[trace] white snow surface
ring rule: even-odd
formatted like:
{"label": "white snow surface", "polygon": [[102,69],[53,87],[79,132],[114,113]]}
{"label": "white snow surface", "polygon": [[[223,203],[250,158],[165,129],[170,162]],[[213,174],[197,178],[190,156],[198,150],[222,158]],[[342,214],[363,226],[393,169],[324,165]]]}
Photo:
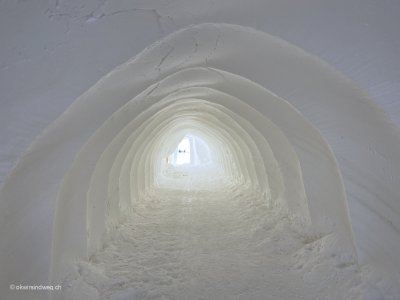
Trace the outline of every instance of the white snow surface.
{"label": "white snow surface", "polygon": [[164,299],[247,299],[252,300],[269,299],[370,299],[365,295],[380,295],[377,288],[364,282],[362,272],[354,260],[348,256],[331,254],[326,247],[329,243],[330,236],[313,233],[307,225],[295,221],[277,210],[272,210],[250,189],[230,190],[217,188],[212,191],[190,192],[164,189],[155,191],[153,196],[143,200],[143,204],[132,214],[125,215],[123,223],[111,231],[102,249],[86,260],[77,262],[75,270],[62,284],[64,288],[64,299],[111,299],[115,300]]}
{"label": "white snow surface", "polygon": [[[399,296],[400,210],[400,136],[398,131],[362,91],[322,61],[276,37],[247,27],[224,24],[201,24],[180,30],[160,40],[104,77],[85,93],[36,139],[6,180],[0,192],[0,287],[5,299],[372,299],[395,299]],[[174,166],[166,160],[186,134],[204,141],[210,154],[208,164]],[[17,293],[8,289],[11,283],[63,284],[62,292]],[[92,14],[88,22],[105,17]],[[199,147],[196,159],[205,155]],[[149,12],[159,20],[156,11]]]}

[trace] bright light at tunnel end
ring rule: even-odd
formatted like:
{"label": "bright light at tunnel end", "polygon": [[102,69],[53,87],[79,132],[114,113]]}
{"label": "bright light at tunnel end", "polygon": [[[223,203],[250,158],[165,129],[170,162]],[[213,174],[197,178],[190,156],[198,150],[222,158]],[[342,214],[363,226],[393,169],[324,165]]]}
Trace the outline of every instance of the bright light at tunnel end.
{"label": "bright light at tunnel end", "polygon": [[167,158],[167,162],[169,162],[173,165],[179,165],[190,164],[192,160],[191,159],[191,147],[189,137],[184,137],[177,147],[173,154],[172,154]]}

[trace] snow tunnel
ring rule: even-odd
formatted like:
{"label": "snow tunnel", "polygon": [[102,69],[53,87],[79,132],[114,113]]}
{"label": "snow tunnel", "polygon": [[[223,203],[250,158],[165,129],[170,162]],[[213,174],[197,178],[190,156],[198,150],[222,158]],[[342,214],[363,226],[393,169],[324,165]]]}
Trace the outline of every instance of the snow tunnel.
{"label": "snow tunnel", "polygon": [[[393,200],[385,206],[374,205],[373,212],[358,212],[349,203],[349,199],[364,196],[365,180],[374,171],[379,173],[383,163],[393,174],[398,172],[396,157],[400,144],[398,132],[388,123],[367,97],[328,65],[280,39],[247,27],[224,24],[201,24],[177,31],[149,47],[129,61],[117,67],[76,100],[32,145],[8,178],[1,191],[2,203],[2,249],[0,260],[7,275],[6,285],[18,281],[29,281],[39,273],[44,282],[63,283],[76,271],[76,261],[89,259],[104,248],[107,237],[127,219],[136,217],[157,198],[176,193],[183,195],[208,192],[226,194],[248,194],[246,205],[254,201],[307,228],[316,236],[329,236],[321,246],[333,257],[347,257],[357,265],[374,266],[378,277],[390,274],[397,276],[397,255],[400,245],[398,239],[392,238],[390,247],[383,246],[388,239],[376,234],[382,231],[397,238],[397,203]],[[8,218],[21,215],[28,208],[34,216],[35,226],[29,226],[18,218]],[[394,184],[378,187],[375,193],[392,193],[394,199],[399,192]],[[41,206],[51,206],[55,212],[50,219],[42,218]],[[384,210],[389,221],[381,222],[373,216]],[[63,299],[59,292],[53,291],[50,299]],[[38,245],[37,235],[41,232],[48,232]],[[16,230],[21,234],[21,239],[15,239]],[[379,156],[370,147],[379,148]],[[381,147],[388,142],[392,147]]]}

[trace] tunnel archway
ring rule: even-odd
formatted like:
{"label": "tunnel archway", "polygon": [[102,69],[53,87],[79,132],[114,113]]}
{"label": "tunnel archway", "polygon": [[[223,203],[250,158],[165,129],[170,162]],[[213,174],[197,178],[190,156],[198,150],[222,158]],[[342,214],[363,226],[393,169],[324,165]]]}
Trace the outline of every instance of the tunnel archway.
{"label": "tunnel archway", "polygon": [[[53,237],[48,239],[46,251],[38,251],[42,269],[53,270],[49,276],[53,282],[62,281],[73,271],[77,260],[86,260],[101,247],[109,230],[118,226],[125,211],[134,210],[134,206],[160,187],[163,156],[170,152],[166,141],[175,139],[172,148],[186,132],[195,132],[216,149],[228,144],[229,155],[219,150],[218,159],[229,179],[227,185],[251,187],[268,209],[281,211],[288,218],[310,227],[315,236],[329,236],[322,245],[338,260],[350,256],[343,264],[354,263],[357,254],[361,262],[392,270],[387,261],[393,261],[399,248],[395,238],[388,248],[383,247],[384,238],[377,235],[372,238],[368,235],[386,229],[390,236],[396,236],[395,210],[385,214],[391,221],[382,222],[375,219],[375,211],[388,210],[386,206],[373,205],[373,210],[363,212],[377,221],[369,223],[365,216],[348,210],[348,200],[356,201],[362,190],[362,179],[353,177],[351,165],[365,175],[383,162],[368,150],[372,144],[381,150],[389,161],[394,161],[399,136],[385,121],[363,94],[328,66],[298,49],[264,33],[234,25],[204,24],[179,31],[147,49],[132,60],[114,70],[78,99],[35,143],[10,176],[1,193],[7,200],[6,214],[18,213],[20,206],[17,199],[45,199],[40,203],[49,203],[55,208]],[[26,263],[23,247],[9,235],[4,235],[10,249],[17,249],[23,259],[18,264]],[[358,125],[365,124],[365,130],[376,132],[376,126],[388,133],[373,140],[368,139]],[[24,273],[29,279],[39,267],[34,265]],[[12,183],[18,180],[29,182],[22,190]],[[385,253],[389,259],[377,260],[375,253]],[[16,278],[20,269],[10,270],[10,278]],[[239,39],[241,45],[256,45],[251,49],[237,47]],[[380,147],[385,141],[394,146],[389,149]],[[355,194],[349,192],[352,186],[359,186]],[[396,190],[392,186],[388,193],[396,196]],[[359,230],[364,225],[372,230]],[[353,236],[352,225],[358,229]],[[47,258],[52,253],[52,264]],[[163,152],[163,143],[167,145]]]}
{"label": "tunnel archway", "polygon": [[[186,129],[192,127],[203,128],[225,128],[231,137],[223,141],[228,144],[233,141],[236,146],[228,147],[234,155],[233,161],[238,165],[242,177],[255,186],[255,190],[273,207],[280,207],[295,217],[312,223],[315,230],[322,232],[332,232],[332,221],[327,221],[326,216],[331,214],[330,220],[342,218],[341,224],[335,225],[337,234],[331,242],[333,250],[338,244],[343,249],[352,252],[351,232],[349,228],[344,200],[337,202],[338,193],[334,194],[335,202],[325,198],[325,202],[311,192],[307,198],[300,168],[298,155],[284,133],[273,122],[239,99],[215,88],[199,87],[196,80],[219,80],[219,73],[223,74],[224,82],[231,78],[233,86],[245,85],[257,102],[256,91],[260,93],[258,97],[276,99],[276,97],[260,87],[241,78],[215,69],[211,70],[199,68],[186,70],[171,75],[144,91],[113,114],[89,141],[76,160],[62,187],[59,199],[64,216],[58,226],[63,231],[67,228],[87,223],[87,240],[84,236],[78,244],[75,235],[73,240],[55,241],[55,249],[58,262],[62,262],[63,268],[69,265],[60,257],[89,256],[101,247],[108,224],[117,224],[121,206],[124,211],[131,208],[132,203],[144,198],[145,193],[152,188],[151,172],[155,170],[152,163],[160,161],[161,157],[151,156],[159,146],[155,146],[165,130],[179,128]],[[62,203],[71,203],[69,191],[78,180],[82,185],[82,165],[89,164],[88,172],[94,174],[81,196],[77,196],[79,211],[87,210],[87,220],[70,222]],[[270,115],[274,116],[273,109],[280,110],[282,105],[289,114],[297,129],[303,126],[306,133],[329,153],[330,149],[320,135],[298,112],[285,102],[271,100],[270,105]],[[343,188],[335,160],[324,155],[314,163],[325,167],[318,173],[327,175],[318,178],[321,185],[339,190]],[[97,163],[87,163],[89,158],[94,159],[93,150],[99,148],[98,140],[103,140],[105,151]],[[138,111],[128,108],[142,101],[149,101],[148,90],[152,91],[150,105],[134,118]],[[85,190],[89,190],[87,209],[79,199],[85,196]],[[112,176],[103,176],[109,172],[104,168],[104,164],[110,168]],[[168,86],[168,91],[162,91],[162,85]],[[107,141],[104,132],[108,134],[112,142]],[[212,113],[217,114],[215,118],[209,117]],[[189,82],[183,85],[183,77]],[[103,183],[96,183],[102,177]],[[321,149],[310,150],[318,153]],[[211,126],[207,122],[218,124]],[[107,155],[113,152],[113,158]],[[66,236],[60,232],[57,236]]]}

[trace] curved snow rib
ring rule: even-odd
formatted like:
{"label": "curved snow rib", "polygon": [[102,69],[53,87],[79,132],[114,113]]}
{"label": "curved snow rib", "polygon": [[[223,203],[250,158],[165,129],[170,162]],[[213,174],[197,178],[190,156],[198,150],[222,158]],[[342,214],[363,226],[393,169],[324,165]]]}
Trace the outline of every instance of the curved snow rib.
{"label": "curved snow rib", "polygon": [[[60,232],[55,235],[55,253],[60,269],[54,272],[63,274],[60,279],[69,271],[73,257],[86,257],[102,246],[102,236],[106,233],[107,224],[117,224],[121,211],[129,211],[133,204],[140,201],[151,187],[151,181],[155,180],[149,174],[155,169],[150,163],[156,161],[151,154],[161,147],[160,138],[172,136],[164,131],[173,132],[178,125],[184,130],[196,128],[204,134],[212,128],[221,128],[213,135],[228,136],[223,142],[234,156],[233,165],[239,165],[240,173],[248,181],[261,188],[260,192],[287,209],[293,215],[308,221],[310,214],[314,229],[323,232],[333,232],[337,237],[333,240],[332,251],[337,248],[352,253],[351,231],[347,218],[344,193],[341,197],[339,191],[343,189],[337,167],[329,148],[316,130],[291,105],[250,81],[235,75],[215,69],[203,68],[192,68],[175,73],[145,90],[114,113],[89,141],[77,158],[61,189],[59,203],[72,203],[69,192],[79,174],[86,174],[89,179],[93,171],[92,182],[79,180],[81,185],[86,184],[80,196],[76,191],[75,201],[79,211],[87,211],[80,222],[72,221],[66,213],[57,221]],[[305,160],[312,155],[313,161],[308,165],[319,166],[318,175],[311,175],[318,189],[308,186],[308,201],[304,190],[298,155]],[[61,231],[69,227],[74,227],[81,223],[86,223],[88,240],[72,236],[69,241]],[[120,162],[120,172],[110,177],[103,175],[109,173],[109,169],[104,169],[103,164],[110,165],[107,161],[115,161],[115,158],[109,156],[110,150],[115,155],[118,148],[123,154],[116,159]],[[213,120],[207,112],[207,102],[214,102],[214,112],[218,119],[224,119],[223,123]],[[318,193],[320,188],[336,190],[322,200]],[[298,143],[298,137],[293,137],[295,148],[287,137],[300,129],[302,141]],[[263,98],[263,109],[267,111],[265,116],[258,113],[251,105],[257,106]],[[281,126],[281,130],[273,122],[279,121],[277,117],[292,121]],[[107,146],[107,150],[95,171],[96,161]],[[139,102],[142,106],[143,112],[138,115],[135,109]],[[234,96],[238,92],[234,89],[240,90],[242,99],[247,99],[246,103]],[[233,120],[239,121],[248,130],[244,132]],[[229,146],[229,141],[241,141],[241,145]],[[82,200],[89,189],[88,206]],[[107,192],[104,187],[109,186],[107,180],[115,181]],[[227,135],[221,131],[236,128]],[[252,145],[253,151],[245,150],[247,145]],[[230,118],[224,117],[223,110],[230,114]],[[253,169],[255,165],[265,167],[265,169]],[[125,140],[130,150],[121,145]],[[310,171],[304,167],[306,178]],[[100,175],[102,183],[95,182]],[[118,191],[118,196],[113,198],[114,191]],[[252,165],[254,160],[262,163]],[[109,142],[115,138],[118,142]],[[269,196],[272,189],[273,197]],[[266,169],[268,175],[263,175]],[[108,200],[103,195],[109,195]],[[208,87],[202,86],[206,82]]]}
{"label": "curved snow rib", "polygon": [[354,244],[360,261],[385,269],[400,269],[397,256],[400,251],[399,231],[400,227],[399,185],[395,184],[400,177],[400,137],[381,113],[357,89],[324,63],[279,39],[253,29],[223,24],[202,24],[179,31],[154,44],[130,61],[118,67],[102,79],[83,95],[35,141],[10,175],[1,191],[2,205],[0,212],[2,242],[0,252],[1,269],[9,274],[7,284],[18,282],[30,282],[32,278],[42,282],[52,281],[57,284],[71,271],[77,258],[85,258],[101,246],[103,236],[109,227],[116,225],[127,212],[140,208],[143,198],[172,180],[166,173],[164,158],[189,131],[208,143],[226,188],[252,189],[274,208],[278,207],[290,215],[311,223],[316,231],[332,233],[330,249],[355,255]]}

